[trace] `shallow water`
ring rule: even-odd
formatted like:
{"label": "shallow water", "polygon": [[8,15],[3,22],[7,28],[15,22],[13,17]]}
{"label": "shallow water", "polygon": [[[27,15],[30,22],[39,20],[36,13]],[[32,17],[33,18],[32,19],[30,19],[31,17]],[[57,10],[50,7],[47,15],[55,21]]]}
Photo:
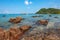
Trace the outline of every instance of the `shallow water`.
{"label": "shallow water", "polygon": [[[5,28],[3,29],[7,29],[14,26],[20,26],[25,25],[29,25],[33,27],[38,27],[49,28],[57,28],[58,27],[59,29],[60,25],[60,14],[0,14],[0,27]],[[8,22],[10,18],[15,18],[16,17],[21,17],[25,19],[20,22],[22,23],[14,24]],[[35,24],[38,20],[42,20],[43,19],[48,20],[49,21],[48,25],[44,27],[40,25]],[[38,16],[36,17],[31,17],[33,16]],[[50,15],[52,16],[49,16]],[[57,17],[57,18],[56,19],[56,17]],[[58,24],[58,25],[57,26],[57,24]],[[56,27],[55,26],[56,24]]]}

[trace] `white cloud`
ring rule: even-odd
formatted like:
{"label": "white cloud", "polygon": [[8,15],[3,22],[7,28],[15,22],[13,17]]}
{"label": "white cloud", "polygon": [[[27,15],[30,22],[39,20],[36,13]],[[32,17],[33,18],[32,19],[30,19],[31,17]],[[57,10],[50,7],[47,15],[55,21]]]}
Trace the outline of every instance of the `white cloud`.
{"label": "white cloud", "polygon": [[32,4],[31,0],[30,3],[31,4]]}
{"label": "white cloud", "polygon": [[4,10],[3,13],[9,13],[9,11],[8,10]]}
{"label": "white cloud", "polygon": [[28,5],[32,4],[32,2],[27,0],[25,0],[25,4]]}
{"label": "white cloud", "polygon": [[26,0],[25,0],[25,4],[28,5],[29,5],[29,2]]}

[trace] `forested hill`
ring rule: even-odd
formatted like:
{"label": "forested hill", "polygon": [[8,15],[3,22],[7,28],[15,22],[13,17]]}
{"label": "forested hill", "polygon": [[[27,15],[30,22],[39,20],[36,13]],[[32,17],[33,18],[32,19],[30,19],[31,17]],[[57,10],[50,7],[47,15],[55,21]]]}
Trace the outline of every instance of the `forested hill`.
{"label": "forested hill", "polygon": [[60,14],[60,9],[52,8],[47,8],[49,9],[43,8],[41,9],[37,12],[35,13],[38,14]]}

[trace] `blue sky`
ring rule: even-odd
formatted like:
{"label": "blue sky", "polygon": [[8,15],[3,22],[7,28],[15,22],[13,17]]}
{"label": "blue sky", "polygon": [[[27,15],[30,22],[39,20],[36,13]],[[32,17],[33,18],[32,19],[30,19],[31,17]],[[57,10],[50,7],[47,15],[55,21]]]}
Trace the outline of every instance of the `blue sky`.
{"label": "blue sky", "polygon": [[60,0],[0,0],[0,13],[34,13],[38,11],[39,9],[44,8],[56,8],[60,9]]}

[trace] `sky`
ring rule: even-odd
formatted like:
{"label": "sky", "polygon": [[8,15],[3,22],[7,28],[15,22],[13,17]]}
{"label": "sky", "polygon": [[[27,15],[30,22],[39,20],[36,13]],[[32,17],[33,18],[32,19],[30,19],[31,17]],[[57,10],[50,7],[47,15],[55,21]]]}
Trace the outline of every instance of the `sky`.
{"label": "sky", "polygon": [[60,9],[60,0],[0,0],[0,13],[34,13],[41,9],[42,8],[56,8]]}

